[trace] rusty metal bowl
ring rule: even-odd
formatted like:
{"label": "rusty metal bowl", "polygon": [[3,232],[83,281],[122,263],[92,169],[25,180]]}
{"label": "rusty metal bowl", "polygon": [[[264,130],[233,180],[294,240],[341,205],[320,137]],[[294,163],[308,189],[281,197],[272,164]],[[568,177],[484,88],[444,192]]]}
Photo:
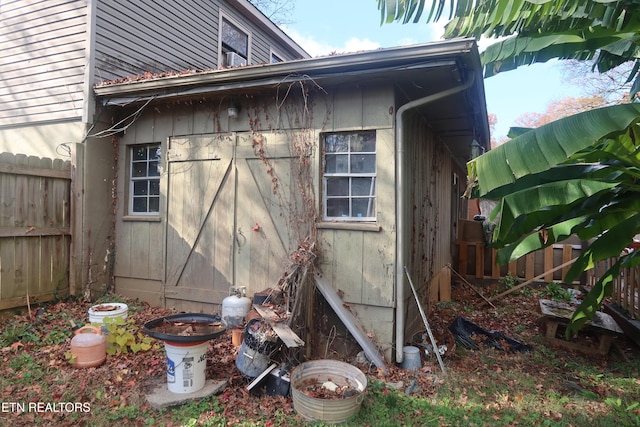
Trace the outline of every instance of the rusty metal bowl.
{"label": "rusty metal bowl", "polygon": [[181,313],[179,314],[171,315],[152,320],[144,324],[144,332],[151,337],[164,341],[184,344],[204,342],[215,338],[223,334],[227,329],[222,325],[220,316],[197,313]]}

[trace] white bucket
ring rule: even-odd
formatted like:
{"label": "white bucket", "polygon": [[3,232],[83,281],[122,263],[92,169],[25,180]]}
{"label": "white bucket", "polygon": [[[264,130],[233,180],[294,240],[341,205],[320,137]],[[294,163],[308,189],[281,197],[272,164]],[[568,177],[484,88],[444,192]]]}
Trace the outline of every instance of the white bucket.
{"label": "white bucket", "polygon": [[[88,311],[89,317],[89,322],[92,323],[103,324],[105,318],[116,318],[120,317],[124,320],[126,320],[128,316],[128,308],[127,304],[119,303],[105,303],[92,306]],[[107,309],[109,310],[103,310],[100,308]]]}
{"label": "white bucket", "polygon": [[165,349],[167,356],[167,382],[169,391],[175,393],[188,393],[195,392],[203,388],[205,384],[206,378],[205,367],[206,369],[206,354],[208,347],[208,342],[192,344],[182,344],[174,343],[170,344],[165,341]]}

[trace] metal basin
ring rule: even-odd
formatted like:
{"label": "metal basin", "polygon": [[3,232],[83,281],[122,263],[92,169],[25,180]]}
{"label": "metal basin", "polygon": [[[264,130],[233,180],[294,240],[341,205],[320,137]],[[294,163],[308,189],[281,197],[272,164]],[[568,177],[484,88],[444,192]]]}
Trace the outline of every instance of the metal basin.
{"label": "metal basin", "polygon": [[144,332],[151,337],[164,341],[185,344],[202,342],[216,338],[225,332],[226,328],[222,325],[220,316],[196,313],[183,313],[162,317],[145,323],[144,328]]}

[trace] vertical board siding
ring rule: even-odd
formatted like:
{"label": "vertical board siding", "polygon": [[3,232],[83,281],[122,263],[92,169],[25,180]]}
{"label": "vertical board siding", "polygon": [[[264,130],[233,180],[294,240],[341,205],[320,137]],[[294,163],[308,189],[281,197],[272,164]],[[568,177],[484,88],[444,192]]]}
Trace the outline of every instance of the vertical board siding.
{"label": "vertical board siding", "polygon": [[86,22],[87,7],[84,0],[71,0],[64,2],[18,0],[11,2],[3,2],[0,12],[0,83],[0,97],[7,102],[0,103],[0,126],[31,122],[78,118],[82,117],[83,95],[83,77],[85,62]]}
{"label": "vertical board siding", "polygon": [[[425,310],[429,311],[431,303],[436,302],[441,299],[439,283],[435,278],[442,269],[452,262],[451,212],[452,206],[452,185],[453,169],[451,155],[442,144],[438,142],[426,123],[418,116],[410,116],[405,123],[408,136],[407,151],[408,169],[411,173],[407,180],[407,198],[410,202],[407,208],[410,216],[407,226],[407,240],[411,251],[408,255],[408,269],[417,291],[421,298],[420,302]],[[405,293],[407,308],[407,319],[406,328],[409,335],[423,327],[413,293],[408,288]]]}
{"label": "vertical board siding", "polygon": [[2,153],[0,157],[0,309],[26,305],[28,296],[30,302],[53,299],[69,292],[69,271],[71,235],[70,212],[71,183],[70,162]]}

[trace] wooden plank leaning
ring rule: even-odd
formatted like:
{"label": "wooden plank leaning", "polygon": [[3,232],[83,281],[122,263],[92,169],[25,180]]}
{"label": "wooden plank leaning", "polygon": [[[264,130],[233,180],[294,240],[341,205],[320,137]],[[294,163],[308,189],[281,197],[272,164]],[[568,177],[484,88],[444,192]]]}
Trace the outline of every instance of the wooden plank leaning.
{"label": "wooden plank leaning", "polygon": [[523,287],[528,285],[533,282],[544,277],[544,276],[548,274],[564,268],[570,265],[576,261],[577,257],[571,260],[564,263],[558,266],[535,277],[509,289],[508,290],[490,298],[487,302],[494,301],[503,297]]}
{"label": "wooden plank leaning", "polygon": [[451,266],[451,264],[447,264],[447,267],[465,284],[471,289],[477,293],[482,299],[494,308],[496,307],[491,303],[492,302],[488,299],[476,288]]}

